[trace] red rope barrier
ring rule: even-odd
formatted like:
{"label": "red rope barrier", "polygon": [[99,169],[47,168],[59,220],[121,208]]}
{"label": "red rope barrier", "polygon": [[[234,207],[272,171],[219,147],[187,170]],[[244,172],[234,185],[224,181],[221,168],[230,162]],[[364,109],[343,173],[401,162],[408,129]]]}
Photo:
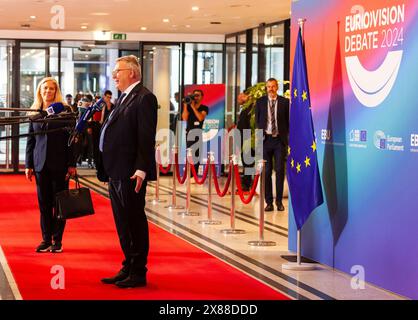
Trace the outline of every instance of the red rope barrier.
{"label": "red rope barrier", "polygon": [[217,177],[215,164],[211,164],[211,168],[213,173],[214,181],[215,188],[217,193],[219,197],[224,197],[228,191],[232,176],[232,170],[230,165],[228,176],[224,187],[224,189],[221,193],[219,186],[218,179]]}
{"label": "red rope barrier", "polygon": [[236,184],[238,189],[238,193],[242,202],[245,204],[249,204],[255,194],[256,189],[260,175],[259,173],[256,174],[254,179],[252,187],[249,193],[249,195],[247,199],[245,199],[242,188],[240,175],[238,167],[238,165],[234,165],[234,169],[236,181]]}
{"label": "red rope barrier", "polygon": [[184,184],[186,180],[187,176],[187,164],[188,162],[186,157],[186,162],[185,167],[186,165],[186,170],[184,170],[183,177],[180,176],[180,172],[178,160],[178,155],[176,152],[175,156],[176,174],[178,181],[180,184]]}
{"label": "red rope barrier", "polygon": [[161,159],[161,155],[159,145],[157,145],[155,157],[156,157],[156,161],[159,165],[159,169],[162,174],[168,174],[171,168],[171,164],[168,165],[167,168],[164,168],[161,163],[162,163]]}
{"label": "red rope barrier", "polygon": [[198,185],[203,185],[207,177],[209,167],[206,163],[205,168],[201,180],[199,180],[198,176],[195,169],[193,162],[191,162],[191,170],[194,177],[195,181]]}
{"label": "red rope barrier", "polygon": [[168,174],[171,168],[171,164],[168,165],[167,168],[164,168],[160,163],[159,165],[159,169],[162,174]]}

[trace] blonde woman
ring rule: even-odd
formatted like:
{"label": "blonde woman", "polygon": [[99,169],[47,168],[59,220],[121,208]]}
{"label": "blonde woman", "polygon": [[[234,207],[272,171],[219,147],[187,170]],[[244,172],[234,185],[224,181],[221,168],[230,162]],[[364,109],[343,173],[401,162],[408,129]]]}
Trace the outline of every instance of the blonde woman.
{"label": "blonde woman", "polygon": [[[31,122],[29,128],[29,133],[53,130],[52,132],[45,132],[45,134],[30,135],[27,140],[26,153],[26,167],[25,172],[27,180],[32,181],[33,174],[35,177],[37,188],[38,201],[41,217],[40,221],[43,240],[36,249],[36,252],[62,252],[62,239],[65,226],[65,220],[58,220],[54,214],[55,194],[60,191],[68,189],[68,177],[76,175],[76,159],[73,148],[68,146],[69,133],[65,129],[61,130],[54,130],[70,125],[74,123],[52,122]],[[31,108],[46,110],[51,104],[59,102],[64,104],[68,108],[64,101],[57,81],[54,78],[48,77],[42,80],[37,87],[35,100]]]}

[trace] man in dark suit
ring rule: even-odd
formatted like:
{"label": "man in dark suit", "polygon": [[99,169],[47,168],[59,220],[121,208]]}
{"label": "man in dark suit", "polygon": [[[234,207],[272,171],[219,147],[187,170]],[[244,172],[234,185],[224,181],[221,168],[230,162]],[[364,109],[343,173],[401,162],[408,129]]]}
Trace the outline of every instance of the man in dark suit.
{"label": "man in dark suit", "polygon": [[115,108],[104,123],[101,132],[99,146],[103,159],[103,167],[109,178],[109,192],[116,226],[121,246],[125,257],[120,271],[114,277],[101,279],[104,284],[114,284],[121,288],[140,287],[146,285],[147,259],[149,248],[149,241],[148,224],[145,212],[145,200],[147,181],[156,180],[155,145],[155,140],[157,121],[157,108],[158,104],[155,95],[141,84],[141,70],[137,58],[131,55],[118,58],[112,75],[117,88],[122,94],[116,104]]}
{"label": "man in dark suit", "polygon": [[264,133],[263,150],[263,159],[267,161],[266,166],[266,182],[265,189],[266,191],[265,198],[267,205],[264,211],[274,211],[273,202],[272,181],[271,174],[272,176],[273,159],[274,157],[276,176],[276,206],[279,211],[284,211],[284,207],[282,203],[284,178],[285,174],[285,161],[288,144],[289,122],[289,100],[277,94],[279,87],[276,79],[270,78],[266,82],[267,95],[257,100],[256,107],[256,124],[258,129],[262,129]]}

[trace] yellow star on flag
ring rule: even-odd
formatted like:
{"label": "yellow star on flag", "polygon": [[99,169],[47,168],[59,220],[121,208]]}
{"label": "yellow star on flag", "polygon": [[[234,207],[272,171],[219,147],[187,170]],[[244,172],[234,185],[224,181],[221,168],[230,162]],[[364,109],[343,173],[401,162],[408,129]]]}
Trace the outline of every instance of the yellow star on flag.
{"label": "yellow star on flag", "polygon": [[294,92],[294,96],[296,99],[297,95],[297,89],[295,89]]}
{"label": "yellow star on flag", "polygon": [[301,172],[301,165],[299,162],[296,167],[297,169],[297,173]]}
{"label": "yellow star on flag", "polygon": [[291,167],[294,168],[294,159],[292,159],[291,162]]}
{"label": "yellow star on flag", "polygon": [[310,161],[311,160],[307,155],[306,158],[304,162],[306,167],[311,166]]}
{"label": "yellow star on flag", "polygon": [[312,145],[311,146],[311,147],[313,151],[314,152],[315,152],[317,148],[315,140]]}
{"label": "yellow star on flag", "polygon": [[303,91],[302,97],[303,101],[306,101],[307,99],[307,92],[305,91]]}
{"label": "yellow star on flag", "polygon": [[290,145],[288,148],[288,155],[290,155],[291,151]]}

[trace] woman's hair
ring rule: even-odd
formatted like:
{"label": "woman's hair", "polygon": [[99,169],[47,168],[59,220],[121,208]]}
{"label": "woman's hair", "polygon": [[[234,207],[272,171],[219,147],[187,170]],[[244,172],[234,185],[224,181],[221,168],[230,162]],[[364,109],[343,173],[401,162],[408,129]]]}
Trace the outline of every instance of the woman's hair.
{"label": "woman's hair", "polygon": [[56,90],[54,100],[53,102],[60,102],[64,104],[64,105],[68,105],[64,101],[62,95],[59,85],[55,78],[49,77],[45,77],[47,78],[42,79],[38,85],[36,91],[34,103],[32,104],[31,109],[40,109],[43,103],[43,100],[41,94],[41,89],[42,85],[49,81],[53,82],[55,84]]}

